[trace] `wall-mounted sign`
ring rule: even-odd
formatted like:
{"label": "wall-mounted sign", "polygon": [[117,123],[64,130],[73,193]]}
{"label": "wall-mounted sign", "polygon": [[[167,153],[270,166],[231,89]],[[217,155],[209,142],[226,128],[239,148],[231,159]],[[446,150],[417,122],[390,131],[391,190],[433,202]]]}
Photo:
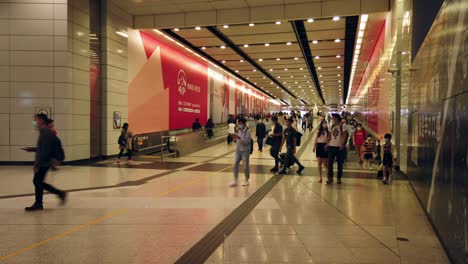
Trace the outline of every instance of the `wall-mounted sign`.
{"label": "wall-mounted sign", "polygon": [[37,106],[35,108],[35,114],[43,114],[47,115],[47,117],[51,118],[52,110],[51,112],[51,107],[47,107]]}
{"label": "wall-mounted sign", "polygon": [[120,129],[121,127],[121,113],[118,111],[114,111],[113,114],[113,128],[116,129]]}

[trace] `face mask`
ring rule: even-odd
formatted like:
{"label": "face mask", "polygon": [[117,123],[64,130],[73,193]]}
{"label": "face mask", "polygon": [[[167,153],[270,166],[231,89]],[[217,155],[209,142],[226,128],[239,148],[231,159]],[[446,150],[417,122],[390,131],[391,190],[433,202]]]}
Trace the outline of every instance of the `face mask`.
{"label": "face mask", "polygon": [[33,120],[35,121],[32,121],[32,126],[35,130],[36,129],[38,128],[38,124],[37,121]]}
{"label": "face mask", "polygon": [[245,125],[243,124],[239,124],[239,128],[242,129],[246,128],[245,127]]}

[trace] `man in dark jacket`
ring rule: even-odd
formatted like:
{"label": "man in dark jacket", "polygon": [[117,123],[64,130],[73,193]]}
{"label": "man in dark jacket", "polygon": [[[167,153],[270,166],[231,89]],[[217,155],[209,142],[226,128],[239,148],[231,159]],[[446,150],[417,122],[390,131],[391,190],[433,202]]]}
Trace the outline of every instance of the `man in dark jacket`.
{"label": "man in dark jacket", "polygon": [[61,200],[63,205],[65,202],[67,194],[65,191],[60,190],[49,184],[44,182],[47,172],[51,166],[51,162],[53,158],[54,147],[57,146],[56,137],[52,132],[48,126],[48,117],[44,114],[37,114],[32,124],[35,129],[39,129],[39,136],[36,148],[32,147],[24,148],[25,151],[31,152],[35,152],[34,173],[33,181],[35,188],[35,202],[32,206],[24,208],[27,211],[34,211],[43,210],[43,193],[44,189],[51,193],[56,194]]}
{"label": "man in dark jacket", "polygon": [[279,174],[287,174],[287,169],[290,164],[292,165],[296,162],[299,167],[296,173],[300,175],[305,168],[295,156],[296,152],[297,138],[297,133],[296,129],[292,127],[293,122],[293,118],[291,117],[286,120],[286,129],[284,130],[282,142],[280,148],[280,152],[286,142],[286,157],[283,163],[283,167]]}
{"label": "man in dark jacket", "polygon": [[259,151],[262,152],[263,146],[263,142],[267,134],[267,130],[265,124],[263,123],[263,119],[260,119],[256,126],[256,134]]}
{"label": "man in dark jacket", "polygon": [[194,132],[199,131],[201,131],[202,126],[201,125],[198,118],[197,117],[195,121],[192,125],[192,129]]}
{"label": "man in dark jacket", "polygon": [[272,140],[270,151],[270,155],[274,158],[275,162],[275,166],[269,171],[277,173],[279,170],[279,165],[280,161],[279,157],[280,149],[281,144],[283,135],[283,127],[279,124],[277,116],[272,116],[272,121],[274,125],[272,133],[268,136],[272,138],[271,142]]}

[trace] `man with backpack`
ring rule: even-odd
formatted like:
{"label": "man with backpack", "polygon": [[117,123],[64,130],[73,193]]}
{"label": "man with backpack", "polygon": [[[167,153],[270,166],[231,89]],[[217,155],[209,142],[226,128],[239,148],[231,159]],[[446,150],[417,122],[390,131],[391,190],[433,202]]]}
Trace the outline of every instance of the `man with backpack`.
{"label": "man with backpack", "polygon": [[251,153],[252,155],[253,142],[249,128],[246,125],[246,118],[239,118],[238,125],[239,129],[237,133],[232,135],[234,142],[236,142],[236,147],[234,167],[234,178],[230,185],[232,187],[237,186],[238,176],[238,172],[240,161],[242,160],[244,168],[245,180],[242,186],[249,186],[250,173],[249,160]]}
{"label": "man with backpack", "polygon": [[67,195],[65,191],[60,190],[45,182],[46,175],[52,164],[53,160],[62,161],[64,160],[64,155],[61,143],[57,136],[55,136],[48,126],[48,117],[44,114],[36,114],[33,123],[32,121],[33,128],[38,129],[39,131],[39,137],[36,147],[23,148],[23,150],[30,152],[35,152],[34,173],[33,181],[35,188],[35,203],[31,206],[25,208],[25,211],[34,211],[43,210],[43,191],[45,190],[58,196],[63,204],[65,203]]}
{"label": "man with backpack", "polygon": [[292,126],[294,121],[292,117],[286,120],[286,128],[284,131],[282,142],[280,148],[280,152],[285,142],[286,142],[286,155],[285,159],[283,163],[283,167],[279,174],[286,174],[288,165],[293,165],[294,163],[298,164],[299,168],[296,173],[300,175],[305,168],[295,156],[296,151],[296,147],[298,144],[298,133]]}
{"label": "man with backpack", "polygon": [[341,185],[341,181],[343,170],[343,151],[345,147],[348,136],[347,133],[346,128],[344,128],[341,122],[341,118],[339,114],[334,113],[332,116],[332,124],[328,138],[326,147],[328,152],[328,179],[326,183],[329,184],[333,183],[333,164],[336,158],[338,170],[337,175],[337,183]]}

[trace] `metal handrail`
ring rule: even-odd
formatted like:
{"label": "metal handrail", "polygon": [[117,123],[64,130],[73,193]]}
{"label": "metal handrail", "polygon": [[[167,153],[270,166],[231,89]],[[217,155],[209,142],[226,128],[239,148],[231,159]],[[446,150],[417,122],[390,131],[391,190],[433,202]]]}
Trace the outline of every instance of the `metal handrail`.
{"label": "metal handrail", "polygon": [[[162,144],[160,145],[161,151],[161,161],[163,161],[163,157],[165,156],[169,156],[174,155],[174,157],[177,157],[177,151],[175,148],[174,152],[170,153],[164,154],[164,146],[168,143],[163,143],[165,142],[165,138],[166,139],[170,140],[168,142],[170,145],[171,143],[171,139],[175,139],[174,140],[176,146],[177,144],[178,137],[174,136],[161,136],[161,142]],[[170,150],[169,147],[168,150]]]}

